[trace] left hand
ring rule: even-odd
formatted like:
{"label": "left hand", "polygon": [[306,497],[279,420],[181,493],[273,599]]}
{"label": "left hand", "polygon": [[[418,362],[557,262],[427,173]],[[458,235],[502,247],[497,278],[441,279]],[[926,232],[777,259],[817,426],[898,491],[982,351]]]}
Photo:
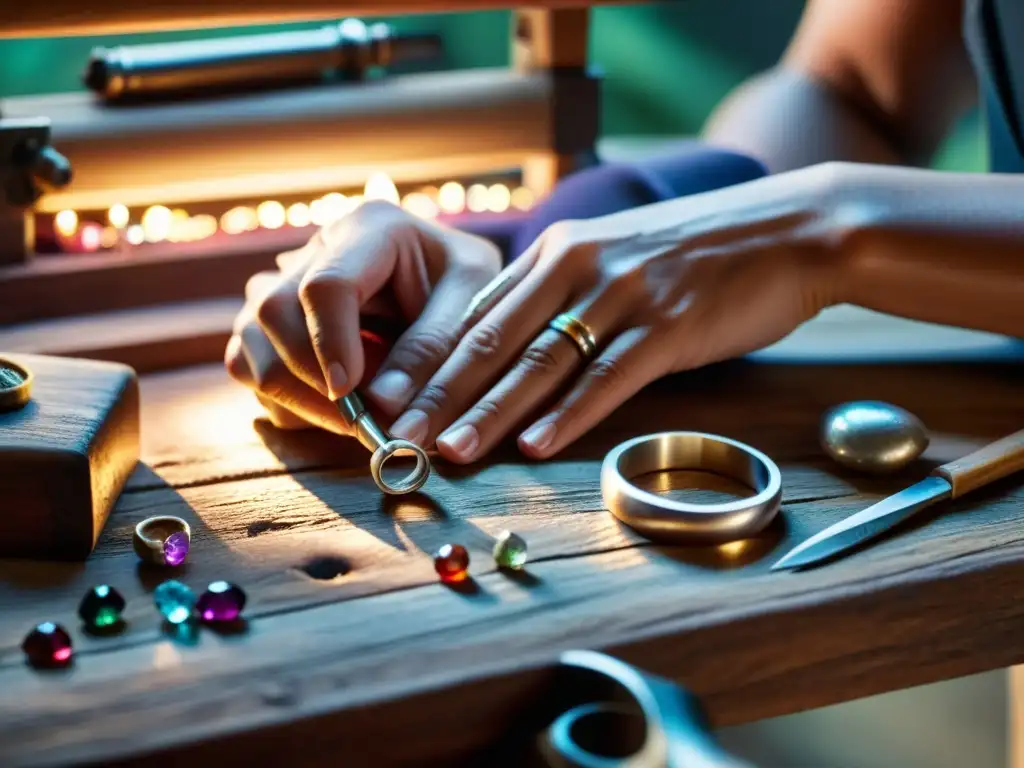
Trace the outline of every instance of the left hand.
{"label": "left hand", "polygon": [[[503,290],[471,322],[451,356],[416,395],[393,426],[391,432],[425,446],[435,441],[442,456],[459,464],[478,460],[526,418],[535,417],[519,437],[520,450],[534,458],[548,458],[580,437],[645,385],[664,375],[751,352],[779,340],[832,301],[833,258],[842,230],[832,204],[832,171],[827,167],[796,171],[713,192],[585,221],[558,223],[494,281]],[[597,353],[587,361],[571,339],[547,326],[561,312],[569,312],[590,327],[597,343]]]}

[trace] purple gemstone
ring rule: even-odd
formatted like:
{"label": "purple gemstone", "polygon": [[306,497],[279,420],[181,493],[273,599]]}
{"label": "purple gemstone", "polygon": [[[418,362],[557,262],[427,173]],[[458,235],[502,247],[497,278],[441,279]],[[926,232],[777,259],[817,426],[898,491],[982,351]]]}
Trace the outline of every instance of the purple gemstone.
{"label": "purple gemstone", "polygon": [[246,596],[243,590],[237,586],[225,581],[217,581],[210,584],[206,591],[200,596],[197,605],[197,610],[201,618],[206,621],[217,622],[233,621],[239,617],[246,603]]}
{"label": "purple gemstone", "polygon": [[163,552],[166,565],[171,566],[179,566],[184,562],[188,554],[190,543],[189,538],[184,532],[178,532],[168,536],[164,543]]}

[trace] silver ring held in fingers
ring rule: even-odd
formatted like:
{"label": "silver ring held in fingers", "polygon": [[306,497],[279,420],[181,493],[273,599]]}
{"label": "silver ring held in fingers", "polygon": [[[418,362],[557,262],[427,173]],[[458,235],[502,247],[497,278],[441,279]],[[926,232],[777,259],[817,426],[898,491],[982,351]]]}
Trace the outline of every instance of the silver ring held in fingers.
{"label": "silver ring held in fingers", "polygon": [[571,313],[562,313],[549,322],[549,327],[569,338],[578,348],[585,359],[589,359],[595,354],[597,347],[596,339],[592,330],[588,325]]}
{"label": "silver ring held in fingers", "polygon": [[[415,444],[403,439],[394,439],[380,426],[367,410],[361,398],[353,392],[335,402],[340,414],[353,431],[354,435],[372,454],[370,464],[371,474],[378,487],[387,494],[398,495],[414,492],[424,485],[430,474],[430,461],[424,450]],[[415,467],[404,477],[397,481],[389,480],[383,473],[385,464],[394,456],[412,454],[415,458]]]}

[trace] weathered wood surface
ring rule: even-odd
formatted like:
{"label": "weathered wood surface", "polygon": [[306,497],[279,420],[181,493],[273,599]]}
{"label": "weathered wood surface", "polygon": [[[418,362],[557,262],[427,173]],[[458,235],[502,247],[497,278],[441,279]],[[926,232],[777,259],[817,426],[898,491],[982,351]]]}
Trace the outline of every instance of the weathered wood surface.
{"label": "weathered wood surface", "polygon": [[[995,339],[870,317],[860,335],[825,318],[755,361],[729,364],[658,383],[614,414],[601,428],[553,462],[528,464],[508,449],[483,466],[460,470],[440,466],[420,497],[384,501],[367,475],[367,456],[355,443],[313,432],[284,434],[255,421],[255,404],[214,365],[143,377],[143,465],[132,478],[93,557],[83,566],[6,562],[0,566],[0,764],[8,766],[145,758],[158,749],[165,760],[217,756],[266,764],[322,764],[327,755],[351,765],[420,761],[445,765],[494,740],[516,712],[542,691],[547,669],[558,651],[580,647],[607,650],[652,672],[680,680],[702,695],[717,725],[746,721],[1024,661],[1024,479],[1011,477],[921,515],[921,519],[855,556],[807,573],[769,573],[770,563],[796,542],[949,461],[1024,426],[1024,369],[1019,352]],[[618,525],[602,507],[598,484],[599,459],[618,441],[643,432],[674,428],[712,431],[748,442],[778,460],[784,476],[783,514],[760,539],[717,549],[654,546]],[[195,529],[194,549],[181,577],[197,589],[216,577],[237,581],[249,591],[248,626],[239,635],[202,631],[192,641],[163,633],[148,595],[164,575],[137,566],[129,538],[136,521],[155,512],[182,515]],[[854,398],[882,398],[915,411],[934,432],[925,458],[896,476],[866,479],[823,460],[815,438],[818,419],[828,405]],[[785,362],[846,335],[849,345],[893,353],[892,339],[904,338],[919,356],[945,348],[949,357],[1002,356],[996,363],[820,364]],[[24,632],[39,620],[60,620],[75,632],[77,661],[68,671],[43,674],[27,668],[17,647]],[[79,632],[74,609],[85,588],[100,581],[113,584],[129,598],[127,632],[96,639]],[[445,541],[462,541],[471,551],[474,589],[459,593],[437,583],[429,555]],[[518,531],[531,543],[528,575],[515,580],[491,567],[490,538],[505,527]]]}
{"label": "weathered wood surface", "polygon": [[0,558],[14,556],[57,559],[83,560],[90,554],[127,479],[136,466],[140,448],[140,415],[138,382],[134,371],[122,365],[31,355],[11,355],[3,354],[33,373],[31,398],[22,408],[0,412]]}

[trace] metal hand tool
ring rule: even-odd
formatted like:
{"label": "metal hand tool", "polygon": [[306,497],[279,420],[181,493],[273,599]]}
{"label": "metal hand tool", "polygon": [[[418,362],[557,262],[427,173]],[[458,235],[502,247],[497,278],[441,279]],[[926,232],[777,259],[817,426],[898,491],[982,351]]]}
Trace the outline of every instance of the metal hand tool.
{"label": "metal hand tool", "polygon": [[940,501],[957,498],[987,484],[1024,469],[1024,429],[959,459],[936,468],[926,479],[835,524],[804,541],[772,566],[772,570],[792,569],[808,566],[837,556],[892,528],[922,509]]}
{"label": "metal hand tool", "polygon": [[[356,393],[352,393],[336,401],[339,412],[348,425],[352,427],[354,435],[372,454],[370,466],[373,479],[382,491],[389,494],[404,494],[418,490],[426,481],[430,473],[430,462],[424,450],[408,440],[392,438],[376,421],[366,408],[362,400]],[[392,457],[402,453],[413,454],[417,463],[408,475],[396,482],[387,480],[383,473],[384,466]]]}

